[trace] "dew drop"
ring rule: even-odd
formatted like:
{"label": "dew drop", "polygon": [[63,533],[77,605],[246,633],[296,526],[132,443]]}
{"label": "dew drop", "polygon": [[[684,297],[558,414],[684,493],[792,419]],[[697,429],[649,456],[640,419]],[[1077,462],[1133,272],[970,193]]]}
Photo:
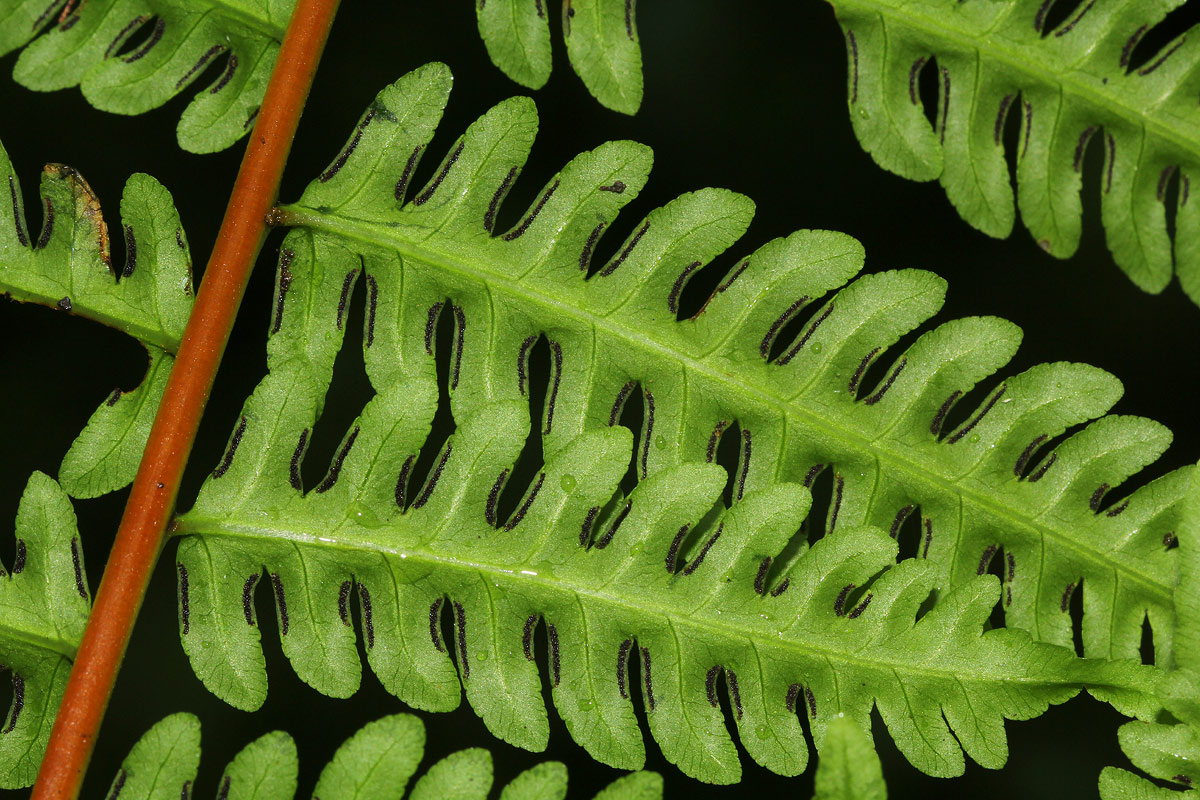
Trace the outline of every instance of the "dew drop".
{"label": "dew drop", "polygon": [[758,725],[755,731],[757,738],[761,740],[767,740],[770,736],[770,731],[766,725]]}
{"label": "dew drop", "polygon": [[365,527],[372,528],[379,528],[383,523],[375,513],[368,507],[364,504],[356,501],[349,506],[349,518],[355,522]]}
{"label": "dew drop", "polygon": [[811,345],[811,350],[814,354],[822,352],[823,347],[820,342],[816,342]]}
{"label": "dew drop", "polygon": [[589,699],[582,699],[578,701],[577,706],[578,710],[582,712],[589,712],[593,710],[595,705],[593,700]]}
{"label": "dew drop", "polygon": [[864,107],[860,107],[858,112],[860,117],[865,120],[870,119],[870,114],[868,110]]}
{"label": "dew drop", "polygon": [[568,493],[573,492],[577,485],[577,481],[575,477],[569,473],[563,475],[560,482],[563,491]]}
{"label": "dew drop", "polygon": [[969,438],[970,443],[977,443],[981,440],[981,436],[978,434],[972,434]]}
{"label": "dew drop", "polygon": [[486,661],[488,659],[488,655],[487,651],[478,651],[475,656],[476,660],[480,662]]}
{"label": "dew drop", "polygon": [[667,444],[666,438],[661,435],[655,436],[654,442],[657,449],[662,450],[666,448]]}
{"label": "dew drop", "polygon": [[726,572],[722,577],[722,581],[726,583],[732,582],[733,578],[732,572]]}

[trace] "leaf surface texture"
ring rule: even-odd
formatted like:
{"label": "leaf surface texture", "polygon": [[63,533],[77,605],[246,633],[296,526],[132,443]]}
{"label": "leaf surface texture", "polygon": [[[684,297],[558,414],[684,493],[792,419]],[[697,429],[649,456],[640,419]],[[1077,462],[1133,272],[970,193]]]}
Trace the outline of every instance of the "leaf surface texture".
{"label": "leaf surface texture", "polygon": [[[180,147],[199,154],[223,150],[248,133],[255,117],[295,0],[85,0],[5,0],[0,3],[0,55],[24,47],[14,67],[14,79],[31,90],[52,91],[79,85],[88,101],[98,109],[126,115],[142,114],[161,106],[204,75],[212,77],[185,108],[177,129]],[[224,67],[213,75],[214,64]]]}
{"label": "leaf surface texture", "polygon": [[[1143,62],[1134,60],[1139,40],[1183,1],[1083,0],[1051,31],[1046,23],[1055,0],[1009,0],[995,3],[942,0],[852,0],[835,4],[846,37],[848,56],[848,99],[852,124],[862,145],[882,167],[914,180],[939,180],[952,203],[970,224],[993,237],[1011,233],[1015,212],[1004,140],[1005,120],[1015,116],[1020,131],[1016,154],[1016,206],[1036,243],[1061,259],[1077,251],[1081,229],[1081,180],[1087,147],[1101,147],[1105,156],[1098,187],[1107,242],[1119,267],[1145,292],[1161,292],[1176,272],[1185,291],[1200,304],[1200,205],[1193,194],[1200,176],[1199,37],[1195,29],[1181,34]],[[937,85],[936,120],[932,126],[923,111],[920,84],[923,71],[934,71]],[[1175,203],[1173,238],[1168,229],[1166,203]]]}
{"label": "leaf surface texture", "polygon": [[0,788],[19,788],[32,785],[46,747],[50,730],[89,613],[90,599],[75,517],[69,498],[53,479],[36,471],[31,477],[22,496],[16,517],[14,558],[7,571],[0,565],[0,661],[12,677],[12,702],[0,724]]}
{"label": "leaf surface texture", "polygon": [[[643,95],[642,58],[636,20],[635,0],[562,0],[562,32],[571,64],[591,94],[605,107],[628,114],[638,111]],[[478,28],[493,63],[514,81],[533,89],[542,88],[550,77],[552,64],[548,17],[553,0],[475,0]]]}
{"label": "leaf surface texture", "polygon": [[[749,223],[753,206],[738,194],[710,189],[683,196],[640,222],[611,260],[585,280],[594,243],[647,178],[651,154],[632,142],[611,142],[570,162],[509,232],[493,232],[495,212],[525,159],[537,125],[533,106],[520,97],[493,108],[454,145],[423,190],[407,183],[447,101],[450,73],[434,63],[381,92],[336,160],[283,215],[299,226],[282,244],[266,377],[246,404],[227,448],[192,509],[178,520],[181,635],[194,668],[210,689],[239,708],[261,705],[267,685],[253,600],[257,586],[274,597],[284,650],[300,677],[327,694],[347,697],[359,687],[360,669],[349,608],[358,602],[369,662],[387,689],[418,709],[449,710],[466,697],[497,736],[528,749],[544,748],[549,730],[541,679],[575,739],[606,764],[637,769],[645,756],[632,698],[640,693],[652,736],[683,772],[715,783],[736,781],[741,771],[716,690],[725,685],[741,743],[753,759],[782,774],[798,774],[808,763],[800,716],[808,717],[819,746],[828,719],[842,712],[865,730],[875,705],[907,758],[930,775],[959,775],[966,754],[993,768],[1006,759],[1003,719],[1027,719],[1085,686],[1131,713],[1153,713],[1140,666],[1075,660],[1058,580],[1081,572],[1095,587],[1085,645],[1100,656],[1136,652],[1146,602],[1169,614],[1170,590],[1145,562],[1171,567],[1157,528],[1172,521],[1182,473],[1149,485],[1116,514],[1097,513],[1096,481],[1116,485],[1166,444],[1160,428],[1145,420],[1107,417],[1045,455],[1039,480],[1022,480],[1012,467],[1031,439],[1103,413],[1120,389],[1111,376],[1080,365],[1048,365],[1000,385],[973,416],[939,440],[941,410],[1010,357],[1018,333],[1000,319],[960,320],[926,333],[874,387],[858,387],[870,360],[939,307],[944,285],[929,273],[904,270],[860,278],[819,304],[860,269],[861,246],[841,234],[806,230],[767,245],[736,266],[700,315],[677,322],[678,294],[690,276],[733,243]],[[355,283],[365,282],[364,360],[375,395],[343,439],[322,481],[305,487],[300,469],[329,385]],[[810,506],[806,485],[824,468],[834,470],[836,499],[820,536],[783,556]],[[497,502],[523,453],[531,424],[541,431],[542,462],[510,513]],[[531,420],[527,354],[543,334],[553,363],[541,420]],[[896,563],[895,518],[919,503],[926,535],[920,557]],[[742,455],[728,508],[719,500],[730,479],[711,457],[723,431],[738,422]],[[415,477],[441,393],[445,392],[456,430]],[[817,308],[807,328],[774,359],[765,358],[788,313]],[[622,404],[640,384],[646,419],[637,441],[617,422]],[[1014,553],[1024,578],[983,576],[999,544]],[[1010,593],[1008,630],[981,630],[994,603]],[[533,643],[544,634],[550,656],[540,679]],[[618,487],[631,463],[639,482],[627,497]],[[918,620],[918,610],[935,589],[939,602]],[[440,387],[435,351],[448,352]]]}
{"label": "leaf surface texture", "polygon": [[[483,749],[464,750],[443,758],[420,775],[409,792],[405,791],[424,755],[425,731],[418,717],[399,713],[367,724],[343,743],[320,774],[313,797],[334,800],[483,800],[489,797],[493,781],[491,754]],[[110,787],[109,798],[124,800],[173,800],[192,796],[200,755],[200,723],[194,715],[180,712],[160,720],[134,745]],[[295,741],[283,731],[273,731],[251,742],[236,755],[218,782],[217,796],[223,800],[292,800],[296,791],[299,766]],[[545,762],[518,775],[499,795],[501,800],[563,800],[567,791],[567,770],[560,762]],[[643,772],[621,777],[595,796],[597,800],[661,800],[663,782],[657,774]]]}
{"label": "leaf surface texture", "polygon": [[[19,182],[6,153],[0,146],[0,181],[7,179],[8,191],[0,194],[0,291],[19,301],[39,303],[106,324],[136,338],[148,352],[148,368],[142,383],[131,391],[116,390],[98,407],[63,459],[59,479],[70,495],[82,498],[96,497],[129,485],[135,474],[193,302],[191,261],[186,238],[169,192],[151,176],[137,173],[128,180],[122,198],[119,232],[110,232],[95,193],[77,170],[56,163],[45,166],[41,177],[42,229],[35,237],[22,206]],[[111,236],[116,235],[123,244],[125,262],[113,264]]]}
{"label": "leaf surface texture", "polygon": [[825,746],[817,766],[814,800],[886,800],[887,794],[879,758],[874,749],[869,735],[846,717],[831,718],[827,729]]}
{"label": "leaf surface texture", "polygon": [[1119,741],[1122,749],[1135,767],[1160,782],[1155,783],[1143,776],[1119,767],[1106,767],[1100,774],[1099,789],[1102,800],[1171,800],[1181,796],[1194,797],[1197,793],[1192,789],[1200,780],[1200,659],[1200,625],[1194,612],[1200,592],[1200,484],[1194,474],[1184,500],[1178,535],[1179,581],[1175,590],[1175,608],[1182,610],[1176,617],[1174,637],[1177,643],[1174,661],[1165,665],[1158,681],[1157,691],[1167,711],[1179,721],[1175,724],[1139,721],[1125,724],[1119,730]]}

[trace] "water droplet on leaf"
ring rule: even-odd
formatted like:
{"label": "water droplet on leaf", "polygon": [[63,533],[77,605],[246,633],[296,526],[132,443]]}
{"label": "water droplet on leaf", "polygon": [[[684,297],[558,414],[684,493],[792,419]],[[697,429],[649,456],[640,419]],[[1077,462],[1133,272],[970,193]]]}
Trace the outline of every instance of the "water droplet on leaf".
{"label": "water droplet on leaf", "polygon": [[820,342],[816,342],[811,345],[811,351],[814,353],[819,353],[822,351],[823,347]]}
{"label": "water droplet on leaf", "polygon": [[561,479],[560,483],[563,491],[569,493],[575,489],[577,485],[577,480],[572,474],[564,474]]}
{"label": "water droplet on leaf", "polygon": [[760,740],[764,740],[770,738],[770,732],[767,726],[763,725],[757,726],[755,731],[757,736]]}
{"label": "water droplet on leaf", "polygon": [[379,528],[383,523],[375,513],[371,509],[361,502],[354,502],[349,507],[349,518],[359,524],[369,528]]}
{"label": "water droplet on leaf", "polygon": [[666,448],[667,444],[666,439],[661,434],[655,437],[654,441],[656,448],[661,450]]}

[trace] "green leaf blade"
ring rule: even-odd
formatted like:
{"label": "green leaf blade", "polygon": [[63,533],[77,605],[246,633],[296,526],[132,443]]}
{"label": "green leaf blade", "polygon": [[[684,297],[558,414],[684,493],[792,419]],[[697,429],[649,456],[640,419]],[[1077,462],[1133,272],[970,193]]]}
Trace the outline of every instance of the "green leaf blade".
{"label": "green leaf blade", "polygon": [[90,602],[74,511],[64,491],[48,476],[35,472],[30,478],[20,502],[16,522],[16,556],[9,575],[0,568],[0,661],[12,672],[13,701],[0,727],[0,787],[19,788],[32,784],[48,741],[50,728],[89,614]]}
{"label": "green leaf blade", "polygon": [[532,89],[538,89],[545,85],[551,75],[552,63],[549,29],[545,6],[547,0],[536,0],[532,3],[515,0],[480,0],[476,7],[479,33],[484,42],[493,63],[515,82]]}
{"label": "green leaf blade", "polygon": [[[213,63],[225,59],[225,70],[197,93],[184,112],[178,128],[179,145],[190,152],[208,153],[226,149],[249,132],[261,100],[294,0],[230,2],[171,3],[160,0],[99,0],[75,5],[54,26],[27,45],[14,66],[14,77],[26,87],[41,91],[54,91],[79,85],[88,101],[99,109],[122,114],[142,114],[159,107],[190,86]],[[41,27],[36,24],[28,37],[6,43],[0,39],[0,53],[19,46]],[[124,47],[132,35],[145,26],[149,36],[133,47]]]}
{"label": "green leaf blade", "polygon": [[660,800],[663,793],[663,780],[661,776],[652,772],[638,772],[623,777],[615,781],[596,795],[594,800]]}
{"label": "green leaf blade", "polygon": [[242,749],[227,767],[221,779],[218,791],[225,793],[229,800],[290,800],[294,798],[297,784],[298,764],[296,745],[292,737],[281,731],[274,731],[258,738]]}
{"label": "green leaf blade", "polygon": [[[0,227],[0,290],[20,301],[42,304],[105,324],[138,339],[147,350],[149,365],[143,382],[129,392],[117,389],[100,405],[65,457],[59,474],[64,488],[73,496],[91,498],[119,489],[132,482],[193,302],[190,252],[170,193],[151,176],[136,173],[128,179],[122,195],[120,233],[110,232],[95,193],[79,173],[66,165],[48,164],[42,174],[43,229],[35,238],[26,221],[18,181],[8,156],[0,146],[0,179],[7,173],[10,191],[0,202],[0,213],[9,222]],[[125,262],[114,266],[111,253],[111,235],[124,241]]]}
{"label": "green leaf blade", "polygon": [[567,768],[559,762],[545,762],[523,772],[505,786],[500,795],[500,800],[563,800],[567,792]]}
{"label": "green leaf blade", "polygon": [[[1194,102],[1194,67],[1200,54],[1194,31],[1182,35],[1137,69],[1130,69],[1130,53],[1140,35],[1161,21],[1172,4],[1094,4],[1079,8],[1053,31],[1043,31],[1045,7],[1015,0],[1000,4],[858,0],[837,4],[836,13],[846,35],[849,65],[848,103],[855,132],[864,148],[886,169],[914,180],[940,180],[951,202],[967,222],[990,236],[1007,237],[1014,221],[1013,196],[1004,150],[1005,121],[1017,116],[1020,133],[1015,161],[1017,205],[1034,240],[1050,254],[1063,259],[1075,253],[1080,240],[1082,166],[1089,146],[1103,148],[1105,161],[1101,176],[1102,218],[1110,251],[1118,265],[1143,292],[1161,293],[1176,273],[1194,298],[1196,231],[1190,220],[1169,235],[1164,205],[1170,183],[1178,173],[1181,199],[1200,168],[1200,139],[1195,134],[1200,115]],[[925,118],[918,90],[922,71],[937,69],[938,115],[932,127]]]}
{"label": "green leaf blade", "polygon": [[[399,800],[410,778],[416,771],[424,750],[425,736],[423,725],[415,716],[398,714],[369,723],[343,744],[318,778],[314,796],[330,800],[365,800],[372,798]],[[420,785],[437,769],[436,764],[417,784],[410,797],[416,799]]]}
{"label": "green leaf blade", "polygon": [[[562,33],[572,67],[594,98],[607,108],[630,115],[637,112],[643,97],[642,58],[637,27],[634,0],[566,0],[562,12]],[[493,63],[515,82],[532,89],[540,89],[547,83],[552,70],[552,55],[547,15],[550,0],[476,0],[478,30]]]}
{"label": "green leaf blade", "polygon": [[1177,800],[1181,797],[1187,797],[1197,794],[1193,791],[1183,793],[1164,787],[1158,786],[1142,777],[1123,769],[1107,767],[1100,772],[1099,791],[1102,800]]}
{"label": "green leaf blade", "polygon": [[454,753],[433,765],[415,784],[408,800],[486,800],[493,781],[492,757],[487,750],[473,748]]}
{"label": "green leaf blade", "polygon": [[[370,722],[341,744],[319,776],[313,797],[337,800],[387,800],[441,798],[452,800],[486,800],[492,781],[492,760],[487,750],[471,749],[454,753],[430,767],[406,796],[405,791],[423,756],[426,732],[419,718],[408,714],[397,714]],[[195,716],[183,712],[160,720],[136,742],[110,788],[109,796],[130,800],[194,796],[194,784],[199,757],[200,726]],[[219,779],[216,796],[230,800],[292,800],[297,786],[297,748],[292,738],[280,730],[261,736],[240,750]],[[566,793],[567,769],[559,762],[544,762],[518,775],[501,793],[501,800],[562,800]],[[597,795],[598,800],[661,800],[663,779],[655,773],[638,773],[622,776]]]}
{"label": "green leaf blade", "polygon": [[887,794],[883,779],[881,766],[868,734],[846,717],[835,717],[826,728],[824,749],[816,772],[814,800],[886,800]]}
{"label": "green leaf blade", "polygon": [[124,761],[109,790],[109,795],[136,800],[177,800],[181,795],[188,794],[190,785],[195,781],[200,759],[200,723],[193,714],[179,713],[162,719],[140,738]]}
{"label": "green leaf blade", "polygon": [[149,349],[151,362],[144,381],[131,392],[116,391],[94,413],[65,456],[59,470],[59,480],[68,493],[77,498],[97,497],[122,488],[133,481],[174,360],[157,349]]}
{"label": "green leaf blade", "polygon": [[[422,708],[451,708],[465,695],[496,736],[528,749],[545,747],[549,715],[537,698],[544,679],[571,734],[600,761],[624,768],[640,767],[646,749],[633,707],[643,705],[651,733],[669,760],[703,781],[732,783],[742,770],[715,691],[725,681],[739,737],[755,760],[788,775],[808,764],[798,713],[809,714],[816,741],[839,712],[863,727],[876,704],[908,760],[932,775],[960,774],[967,756],[992,768],[1008,757],[1003,720],[1029,718],[1085,688],[1143,716],[1158,710],[1145,669],[1075,659],[1061,596],[1082,577],[1091,594],[1082,635],[1088,655],[1122,659],[1137,652],[1146,607],[1160,627],[1169,617],[1171,556],[1161,537],[1177,523],[1184,470],[1112,504],[1104,496],[1163,450],[1167,433],[1146,419],[1106,418],[1060,442],[1057,436],[1103,415],[1121,393],[1119,381],[1086,365],[1044,365],[998,383],[971,413],[950,415],[956,401],[1013,356],[1020,331],[1002,320],[979,318],[944,323],[900,354],[887,352],[940,309],[946,282],[927,272],[900,269],[856,278],[863,248],[840,234],[804,230],[739,260],[695,319],[679,320],[678,297],[690,279],[745,231],[754,206],[732,191],[704,190],[684,196],[640,220],[606,264],[590,264],[595,244],[645,180],[650,154],[632,143],[612,143],[575,158],[549,182],[509,232],[493,232],[494,213],[526,158],[536,119],[527,101],[503,102],[466,130],[422,189],[402,179],[431,136],[450,82],[445,67],[431,64],[383,91],[332,164],[283,215],[300,226],[283,244],[267,376],[248,402],[224,456],[177,530],[189,559],[199,560],[199,545],[240,565],[223,587],[191,600],[198,613],[239,629],[247,670],[262,656],[242,615],[242,575],[271,574],[284,647],[300,677],[327,694],[346,693],[337,676],[358,675],[347,604],[358,602],[369,661],[391,692]],[[344,331],[346,298],[360,279],[368,286],[362,353],[376,394],[347,431],[323,480],[306,487],[298,469],[322,408]],[[830,469],[835,492],[820,536],[796,535],[814,478]],[[550,382],[540,420],[529,412],[528,350],[542,335],[551,353]],[[499,511],[532,430],[543,447],[513,511]],[[741,456],[733,476],[708,461],[735,422]],[[919,509],[918,557],[897,564],[896,532]],[[427,441],[438,395],[444,392],[455,424],[446,441]],[[644,406],[636,439],[616,424],[636,388]],[[982,631],[998,598],[1012,623],[1032,630]],[[242,667],[192,656],[205,682]],[[551,658],[537,665],[531,642],[544,629]],[[802,308],[807,324],[775,341]],[[917,619],[922,603],[936,590],[935,610]],[[1003,580],[981,576],[998,557]]]}
{"label": "green leaf blade", "polygon": [[605,107],[627,114],[635,114],[642,101],[642,59],[636,25],[633,0],[568,0],[563,7],[563,32],[572,66],[595,98]]}

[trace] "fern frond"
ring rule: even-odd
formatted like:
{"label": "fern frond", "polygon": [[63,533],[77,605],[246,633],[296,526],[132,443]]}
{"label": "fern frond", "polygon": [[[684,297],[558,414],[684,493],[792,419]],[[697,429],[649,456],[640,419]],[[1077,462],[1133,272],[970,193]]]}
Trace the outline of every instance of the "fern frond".
{"label": "fern frond", "polygon": [[0,722],[0,788],[18,788],[32,785],[49,738],[50,728],[89,614],[90,600],[75,517],[69,498],[53,479],[36,471],[30,478],[22,496],[16,518],[16,545],[10,573],[0,566],[0,663],[12,673],[13,698],[7,715]]}
{"label": "fern frond", "polygon": [[64,488],[74,497],[95,497],[120,488],[132,482],[192,305],[191,261],[184,233],[169,192],[151,176],[135,173],[126,184],[121,203],[125,262],[113,265],[108,230],[97,197],[78,171],[58,163],[45,166],[42,176],[43,223],[37,236],[26,221],[19,183],[6,152],[0,144],[0,181],[7,177],[7,191],[0,190],[0,292],[20,301],[39,303],[106,324],[139,340],[148,353],[149,363],[143,383],[129,392],[114,391],[98,408],[63,460],[59,478]]}
{"label": "fern frond", "polygon": [[[161,106],[221,62],[225,67],[197,94],[184,111],[176,131],[181,148],[201,154],[225,149],[250,131],[295,0],[198,0],[186,3],[154,0],[6,0],[0,4],[0,55],[28,44],[16,62],[13,78],[28,88],[46,92],[79,85],[90,104],[101,110],[128,115],[142,114]],[[55,24],[34,40],[51,22]]]}
{"label": "fern frond", "polygon": [[[243,709],[261,705],[267,685],[252,597],[265,565],[286,654],[302,679],[328,695],[349,696],[361,676],[349,608],[358,595],[369,662],[387,689],[417,709],[448,710],[460,703],[460,687],[494,733],[519,747],[544,748],[549,728],[531,648],[537,629],[547,631],[553,701],[573,736],[599,760],[624,768],[640,767],[645,753],[632,705],[632,669],[640,670],[650,730],[668,759],[709,782],[734,782],[741,770],[715,694],[718,680],[730,687],[741,742],[756,761],[784,775],[802,772],[808,760],[798,712],[809,718],[819,744],[828,719],[843,712],[866,730],[875,705],[910,762],[932,775],[961,774],[964,750],[983,765],[1000,766],[1007,753],[1002,720],[1032,717],[1087,685],[1125,708],[1147,714],[1145,672],[1127,663],[1084,662],[1015,628],[980,633],[1000,589],[994,577],[977,575],[978,551],[965,575],[932,558],[896,560],[897,544],[887,533],[869,528],[871,503],[898,499],[888,480],[922,468],[850,430],[881,408],[895,414],[924,393],[941,399],[970,367],[911,352],[904,381],[893,376],[886,403],[837,405],[845,377],[817,375],[823,407],[781,393],[799,374],[761,359],[758,347],[778,303],[804,287],[838,285],[859,266],[856,242],[810,231],[766,247],[700,318],[681,326],[667,310],[674,286],[727,245],[749,221],[748,200],[708,189],[654,212],[594,283],[578,275],[601,229],[644,182],[650,154],[633,143],[611,143],[570,163],[511,232],[491,238],[493,215],[533,136],[532,105],[520,98],[497,106],[467,132],[426,187],[402,211],[406,179],[437,120],[451,79],[444,65],[429,65],[383,91],[334,165],[284,215],[315,229],[294,231],[283,241],[266,375],[246,405],[226,451],[190,512],[177,519],[181,639],[197,674],[219,696]],[[347,304],[361,271],[366,274],[365,364],[376,394],[346,435],[325,478],[305,495],[301,468],[344,332]],[[797,364],[819,343],[838,370],[896,329],[904,307],[937,281],[924,273],[890,273],[843,290]],[[530,432],[526,352],[541,330],[549,336],[555,367],[541,429],[544,461],[516,510],[505,520],[496,505]],[[792,563],[771,571],[810,507],[803,479],[817,460],[836,465],[841,496],[824,537]],[[447,391],[457,430],[437,455],[424,486],[411,473],[437,407],[437,318],[444,313],[453,321]],[[718,504],[728,476],[704,460],[714,425],[732,417],[752,432],[731,509]],[[646,388],[647,424],[633,458],[641,481],[627,498],[618,489],[634,444],[613,408],[639,379]],[[927,461],[956,464],[928,429],[936,404],[918,424]],[[1000,436],[1031,411],[1017,403],[997,429],[977,420],[966,425]],[[1046,478],[1057,497],[1082,454],[1063,445],[1064,474]],[[957,585],[917,622],[918,608],[949,573]],[[1153,531],[1162,491],[1132,514]],[[919,473],[956,500],[967,492],[928,470]],[[987,348],[988,340],[953,343],[944,334],[939,346]],[[731,320],[748,313],[752,323],[731,336]],[[870,464],[876,453],[888,453],[886,473]],[[452,620],[453,637],[442,637],[442,614]]]}
{"label": "fern frond", "polygon": [[[1196,763],[1200,756],[1200,736],[1195,728],[1182,724],[1171,725],[1131,721],[1119,729],[1119,739],[1122,749],[1137,768],[1157,779],[1170,782],[1182,788],[1190,787],[1200,781],[1200,767]],[[1102,800],[1134,800],[1141,797],[1147,800],[1177,800],[1198,795],[1195,791],[1181,792],[1158,786],[1145,778],[1126,770],[1107,766],[1101,773],[1099,787]]]}
{"label": "fern frond", "polygon": [[[1126,724],[1118,731],[1121,748],[1137,768],[1156,779],[1184,787],[1191,787],[1200,782],[1200,620],[1195,612],[1200,591],[1200,471],[1193,475],[1184,503],[1179,532],[1179,581],[1175,591],[1177,614],[1175,625],[1176,651],[1174,661],[1158,681],[1157,691],[1167,711],[1180,720],[1180,724],[1136,722]],[[1182,793],[1156,784],[1123,768],[1107,767],[1101,773],[1099,786],[1102,800],[1176,800]],[[1182,796],[1193,797],[1197,792],[1189,791]]]}
{"label": "fern frond", "polygon": [[[1179,36],[1142,66],[1129,66],[1137,41],[1181,2],[1085,2],[1051,32],[1043,24],[1054,0],[1010,0],[998,3],[956,2],[952,0],[839,0],[834,8],[846,35],[849,65],[848,98],[853,126],[862,145],[882,167],[914,180],[939,180],[964,220],[991,236],[1008,236],[1014,222],[1014,207],[1003,143],[1007,116],[1016,114],[1021,130],[1016,159],[1017,205],[1032,236],[1044,250],[1060,258],[1071,256],[1079,246],[1081,169],[1089,142],[1103,146],[1105,157],[1101,181],[1102,216],[1110,251],[1134,284],[1149,293],[1164,290],[1176,270],[1187,294],[1200,304],[1200,205],[1192,197],[1191,183],[1200,180],[1200,113],[1194,98],[1200,87],[1200,40],[1195,29]],[[927,122],[918,89],[922,70],[936,70],[939,92],[936,127]],[[1174,244],[1167,228],[1165,204],[1177,179]]]}
{"label": "fern frond", "polygon": [[[418,717],[399,713],[367,724],[342,744],[321,773],[312,797],[327,800],[398,800],[405,795],[412,800],[431,800],[449,797],[464,800],[487,800],[493,782],[491,753],[479,748],[456,752],[429,767],[406,795],[405,791],[424,754],[425,730]],[[173,800],[192,797],[200,756],[200,723],[194,715],[180,712],[158,721],[133,747],[113,781],[108,798],[124,800]],[[217,796],[225,800],[290,800],[295,796],[298,772],[297,749],[291,737],[280,730],[266,734],[242,749],[226,768],[218,784]],[[545,762],[520,774],[500,792],[501,800],[562,800],[567,791],[567,770],[560,762]],[[658,800],[662,795],[662,778],[655,773],[642,772],[622,777],[595,796],[597,800]]]}
{"label": "fern frond", "polygon": [[[563,0],[562,15],[563,36],[571,64],[591,94],[605,107],[627,114],[636,113],[643,96],[642,59],[636,21],[635,0]],[[552,65],[550,37],[547,16],[551,0],[476,0],[478,28],[493,63],[514,81],[532,89],[542,88],[550,77]]]}
{"label": "fern frond", "polygon": [[[1056,437],[1107,412],[1123,391],[1115,377],[1085,364],[1045,364],[1000,382],[958,426],[948,423],[958,399],[1012,358],[1021,331],[1000,318],[967,318],[942,324],[893,357],[887,349],[934,314],[944,301],[945,282],[920,270],[889,271],[853,280],[863,263],[862,245],[844,234],[806,230],[769,243],[737,264],[695,318],[677,321],[680,298],[689,280],[745,232],[754,204],[736,193],[710,188],[682,196],[640,222],[607,265],[590,264],[598,240],[645,183],[652,154],[636,142],[610,142],[569,162],[510,231],[492,235],[497,212],[526,158],[538,124],[534,105],[522,97],[503,102],[484,115],[456,142],[426,188],[408,194],[408,180],[440,118],[451,81],[445,67],[429,65],[381,92],[342,152],[283,217],[318,232],[313,247],[353,286],[361,257],[374,307],[399,302],[398,318],[367,333],[366,359],[378,392],[397,379],[390,368],[372,366],[380,352],[395,352],[405,373],[434,386],[427,327],[449,298],[458,330],[450,404],[459,421],[491,403],[527,404],[522,376],[530,338],[542,333],[554,344],[556,394],[541,440],[548,458],[586,431],[611,426],[634,388],[644,391],[646,424],[636,445],[638,478],[690,461],[709,461],[723,433],[737,423],[743,441],[734,497],[786,480],[811,485],[821,471],[833,472],[834,498],[824,528],[866,524],[896,533],[910,514],[922,522],[919,555],[933,563],[939,587],[962,585],[1001,558],[1006,620],[1042,641],[1072,645],[1069,599],[1083,585],[1085,655],[1108,658],[1137,658],[1144,616],[1149,615],[1161,658],[1168,657],[1175,566],[1165,538],[1173,529],[1188,470],[1173,472],[1115,503],[1105,497],[1165,450],[1171,434],[1156,422],[1136,417],[1105,417],[1059,443]],[[865,385],[872,364],[892,362],[874,385]],[[798,334],[780,334],[806,314],[809,319]],[[407,397],[405,414],[418,415],[418,402]],[[279,310],[294,301],[281,289]]]}
{"label": "fern frond", "polygon": [[846,717],[833,717],[827,727],[824,748],[816,770],[814,800],[886,800],[887,794],[879,758],[874,749],[869,735]]}

